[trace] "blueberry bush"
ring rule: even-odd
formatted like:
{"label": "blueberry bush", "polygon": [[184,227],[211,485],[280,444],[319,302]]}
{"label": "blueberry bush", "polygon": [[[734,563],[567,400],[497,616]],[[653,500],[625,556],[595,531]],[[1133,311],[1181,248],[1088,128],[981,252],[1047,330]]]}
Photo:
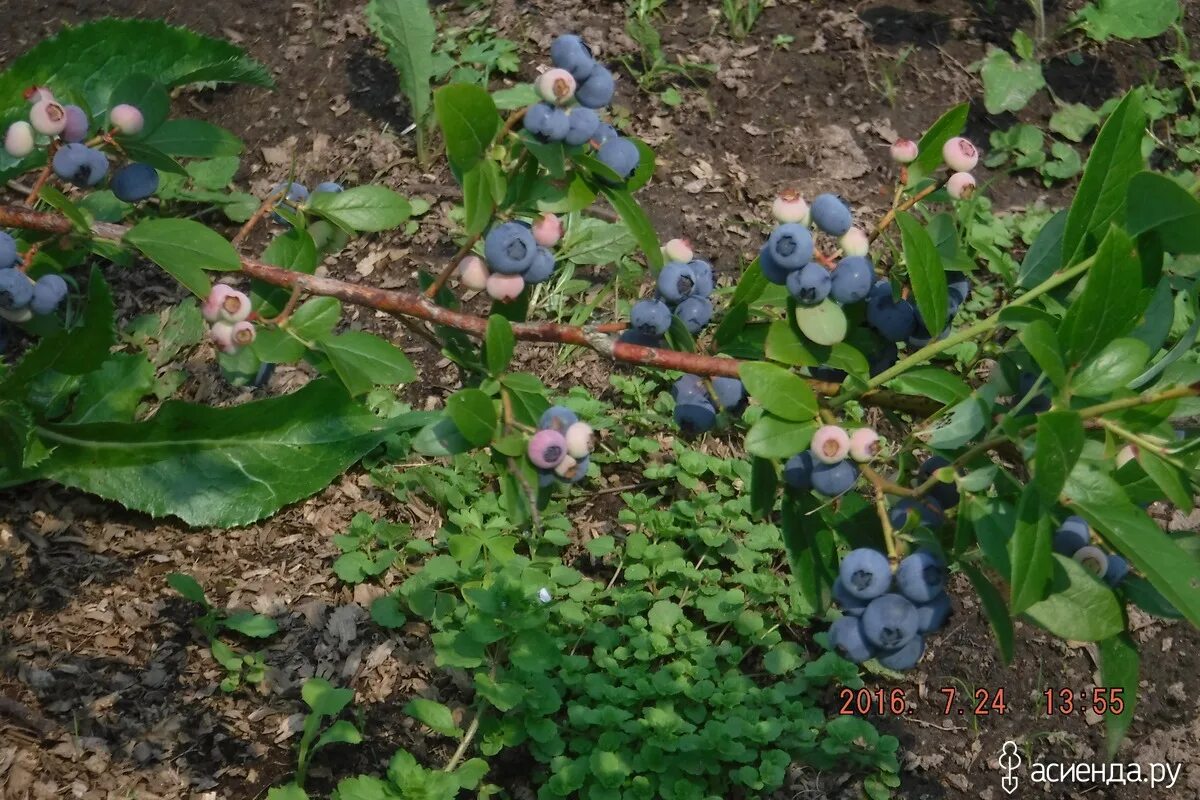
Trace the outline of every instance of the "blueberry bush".
{"label": "blueberry bush", "polygon": [[[0,485],[50,479],[140,511],[206,526],[242,526],[319,491],[359,461],[398,496],[427,494],[449,519],[435,544],[410,540],[406,528],[356,518],[332,570],[351,585],[397,574],[398,587],[373,603],[372,619],[386,629],[426,620],[440,667],[465,674],[476,695],[463,729],[444,704],[415,699],[405,711],[458,748],[447,765],[424,765],[400,750],[379,776],[345,779],[336,798],[491,796],[488,758],[521,747],[537,762],[540,798],[704,798],[762,794],[782,786],[789,763],[857,771],[870,798],[886,797],[898,783],[897,743],[864,720],[826,712],[828,687],[863,685],[857,665],[887,675],[936,656],[938,631],[951,613],[947,576],[960,572],[978,595],[1004,659],[1013,659],[1013,619],[1021,618],[1065,639],[1098,643],[1104,684],[1125,689],[1125,711],[1105,717],[1113,747],[1132,720],[1140,669],[1126,608],[1200,624],[1200,541],[1163,532],[1144,508],[1160,499],[1190,511],[1196,482],[1199,378],[1196,257],[1200,252],[1200,184],[1145,167],[1146,95],[1136,89],[1108,108],[1069,209],[1043,218],[1022,261],[1003,270],[973,232],[987,196],[972,174],[982,154],[962,135],[968,108],[952,107],[919,137],[892,145],[896,182],[891,211],[870,226],[839,196],[781,187],[757,251],[719,271],[682,237],[663,241],[635,196],[655,173],[654,151],[608,116],[615,76],[578,35],[559,35],[533,84],[490,94],[480,81],[444,84],[424,100],[431,132],[462,192],[456,253],[409,292],[314,275],[354,237],[405,227],[416,213],[412,201],[381,185],[346,185],[335,176],[282,174],[264,198],[229,190],[243,145],[234,133],[206,122],[170,117],[170,89],[203,82],[271,84],[265,70],[235,47],[158,23],[107,19],[41,43],[0,75],[1,173],[27,195],[0,210],[0,306],[7,346],[0,370]],[[384,337],[339,325],[345,303],[390,313],[459,368],[463,384],[438,411],[413,411],[394,390],[419,378],[407,355]],[[588,349],[611,361],[625,416],[582,392],[554,398],[537,376],[511,368],[518,345],[533,342]],[[307,363],[313,378],[299,390],[214,408],[175,398],[184,376],[163,366],[184,349],[213,356],[232,385],[267,387],[275,364]],[[570,501],[605,469],[637,469],[645,481],[620,494],[622,537],[601,536],[572,551]],[[261,662],[233,650],[217,634],[273,635],[269,620],[213,612],[195,581],[176,575],[171,584],[205,611],[199,622],[232,692],[261,673]],[[340,715],[350,691],[311,681],[296,780],[271,796],[299,799],[311,758],[326,743],[356,744],[362,734]],[[154,264],[185,288],[189,299],[131,320],[119,318],[111,284],[135,260]],[[607,291],[616,313],[551,297],[577,264],[616,265]],[[398,63],[417,63],[405,49],[404,3],[376,0],[370,20]],[[740,457],[716,458],[694,444],[710,436],[731,441]],[[428,69],[403,87],[415,104],[430,91]],[[670,426],[679,434],[666,454],[652,435]],[[270,241],[256,254],[244,243],[265,227]],[[430,459],[418,468],[393,466],[410,452]],[[1181,307],[1196,322],[1172,325]]]}

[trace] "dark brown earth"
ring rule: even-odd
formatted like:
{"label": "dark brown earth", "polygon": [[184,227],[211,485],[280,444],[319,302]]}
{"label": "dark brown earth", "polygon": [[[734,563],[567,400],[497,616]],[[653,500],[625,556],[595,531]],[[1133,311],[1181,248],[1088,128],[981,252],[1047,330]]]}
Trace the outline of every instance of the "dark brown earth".
{"label": "dark brown earth", "polygon": [[[325,491],[261,524],[230,531],[198,530],[133,514],[79,493],[41,484],[0,494],[0,798],[254,798],[293,771],[301,681],[315,673],[355,689],[366,739],[358,748],[331,748],[320,756],[309,786],[317,797],[347,774],[378,772],[396,747],[405,746],[427,765],[445,763],[453,742],[421,730],[400,710],[413,694],[459,704],[464,689],[433,665],[427,630],[417,623],[394,636],[368,622],[371,589],[352,591],[332,576],[332,539],[357,511],[409,523],[431,537],[443,521],[437,508],[397,501],[357,468]],[[787,0],[768,8],[746,42],[732,42],[702,3],[668,3],[658,23],[669,54],[718,64],[719,72],[672,109],[622,75],[618,100],[636,131],[659,151],[657,178],[641,194],[663,238],[685,234],[727,274],[754,252],[772,195],[785,185],[840,192],[874,218],[891,200],[885,144],[896,135],[915,136],[955,101],[974,100],[969,133],[980,141],[1017,118],[991,119],[978,103],[979,83],[966,67],[1032,21],[1027,2],[867,1],[856,6]],[[394,73],[367,34],[358,3],[341,0],[177,3],[8,0],[0,17],[0,65],[62,26],[104,14],[161,18],[239,43],[273,69],[277,91],[242,88],[184,94],[176,110],[226,125],[248,141],[240,186],[261,194],[297,157],[300,175],[314,182],[332,176],[354,183],[379,180],[434,204],[414,238],[372,237],[353,247],[328,272],[389,287],[413,286],[416,267],[437,265],[455,250],[446,214],[456,194],[448,173],[418,168]],[[917,670],[900,682],[918,713],[875,721],[904,745],[903,798],[1002,798],[995,762],[1005,739],[1023,741],[1043,760],[1103,761],[1103,723],[1091,717],[1049,718],[1040,707],[1045,687],[1087,689],[1098,682],[1094,647],[1060,642],[1020,624],[1014,664],[1001,664],[986,623],[968,588],[956,586],[956,616]],[[1131,619],[1144,660],[1137,718],[1116,760],[1185,764],[1176,788],[1064,786],[1044,793],[1025,784],[1017,797],[1200,797],[1200,636],[1186,626],[1153,620],[1134,611]],[[195,575],[218,606],[251,608],[276,617],[282,630],[263,651],[270,668],[263,687],[224,694],[216,687],[221,676],[190,623],[191,609],[166,588],[164,577],[175,570]],[[459,24],[484,18],[522,46],[528,78],[555,32],[577,28],[609,58],[636,49],[623,31],[621,3],[557,5],[538,0],[473,10],[440,4],[446,18]],[[1079,67],[1065,57],[1079,43],[1069,35],[1053,42],[1046,76],[1059,98],[1096,104],[1155,70],[1167,42],[1082,47]],[[406,390],[411,403],[434,406],[454,387],[441,362],[391,322],[357,311],[349,322],[391,332],[425,367],[426,382]],[[1010,709],[1004,716],[941,713],[945,686],[1004,692]],[[154,273],[135,271],[113,276],[128,313],[178,295]],[[552,386],[579,384],[607,395],[606,366],[590,358],[539,370]],[[796,769],[782,799],[854,796],[844,778]],[[200,351],[185,366],[192,376],[184,391],[195,400],[239,400],[217,380],[210,353]],[[1041,199],[1060,204],[1064,197],[1020,176],[998,182],[991,193],[1001,210]],[[599,494],[577,505],[577,533],[592,536],[615,525],[612,497]],[[528,765],[517,755],[498,759],[491,779],[526,798]],[[894,107],[877,86],[908,45],[916,49],[898,71]],[[1043,92],[1020,119],[1043,122],[1053,108]],[[1046,2],[1053,31],[1079,3]],[[283,391],[303,377],[281,369],[270,390]],[[1188,31],[1200,30],[1200,10],[1189,5]],[[788,51],[770,44],[781,33],[796,37]],[[628,480],[611,474],[596,489]]]}

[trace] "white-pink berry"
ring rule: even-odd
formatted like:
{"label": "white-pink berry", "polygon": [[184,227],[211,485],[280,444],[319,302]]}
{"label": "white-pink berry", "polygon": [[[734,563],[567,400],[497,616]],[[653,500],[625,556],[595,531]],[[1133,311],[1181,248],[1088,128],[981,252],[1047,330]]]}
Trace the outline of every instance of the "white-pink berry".
{"label": "white-pink berry", "polygon": [[670,240],[663,246],[662,251],[666,260],[670,262],[676,262],[687,263],[693,260],[694,254],[693,249],[687,239],[675,238]]}
{"label": "white-pink berry", "polygon": [[810,211],[809,206],[798,191],[791,189],[785,189],[773,200],[772,213],[776,220],[781,223],[792,223],[809,224],[810,218]]}
{"label": "white-pink berry", "polygon": [[577,473],[576,471],[579,464],[579,460],[569,454],[564,457],[554,468],[555,473],[561,478],[568,480],[573,479]]}
{"label": "white-pink berry", "polygon": [[564,435],[552,429],[540,430],[532,436],[527,447],[527,453],[532,463],[540,469],[551,469],[557,467],[567,456],[567,444]]}
{"label": "white-pink berry", "polygon": [[861,428],[854,431],[849,440],[849,454],[856,462],[869,462],[877,456],[881,449],[880,438],[872,428]]}
{"label": "white-pink berry", "polygon": [[979,153],[974,144],[964,137],[955,137],[948,140],[943,147],[943,158],[945,163],[953,172],[969,172],[976,166],[979,160]]}
{"label": "white-pink berry", "polygon": [[30,109],[29,120],[33,128],[40,133],[49,136],[56,136],[62,132],[67,122],[67,116],[64,107],[53,99],[39,101]]}
{"label": "white-pink berry", "polygon": [[555,214],[546,213],[535,220],[531,227],[535,242],[542,247],[554,247],[561,239],[563,232],[563,226],[561,221]]}
{"label": "white-pink berry", "polygon": [[23,158],[31,153],[35,146],[35,134],[31,125],[25,121],[19,121],[11,124],[7,130],[4,145],[5,151],[14,158]]}
{"label": "white-pink berry", "polygon": [[906,165],[915,161],[919,154],[919,148],[915,141],[908,139],[897,139],[891,146],[890,152],[893,160],[898,163]]}
{"label": "white-pink berry", "polygon": [[236,290],[232,287],[226,284],[216,284],[213,287],[201,308],[202,314],[206,321],[212,323],[218,321],[221,317],[222,306],[226,299]]}
{"label": "white-pink berry", "polygon": [[946,188],[951,197],[955,199],[966,199],[970,197],[974,194],[976,187],[976,182],[973,176],[967,172],[956,172],[947,181]]}
{"label": "white-pink berry", "polygon": [[232,325],[231,338],[233,345],[237,348],[248,346],[256,339],[256,328],[250,321],[240,321]]}
{"label": "white-pink berry", "polygon": [[142,113],[137,107],[127,104],[119,104],[110,111],[110,123],[124,135],[135,135],[141,132],[144,126],[144,117]]}
{"label": "white-pink berry", "polygon": [[239,323],[247,319],[250,315],[252,308],[250,298],[244,293],[237,290],[229,290],[220,303],[219,312],[219,320],[233,324]]}
{"label": "white-pink berry", "polygon": [[535,81],[535,88],[538,94],[544,101],[560,105],[567,103],[575,94],[576,80],[568,70],[557,68],[552,68],[541,74]]}
{"label": "white-pink berry", "polygon": [[835,464],[844,460],[849,453],[850,441],[850,436],[842,427],[834,425],[825,425],[818,429],[814,434],[811,445],[811,451],[814,458],[826,464]]}
{"label": "white-pink berry", "polygon": [[1119,469],[1132,460],[1136,459],[1138,452],[1136,447],[1132,445],[1126,445],[1119,450],[1115,458],[1115,462],[1118,469]]}
{"label": "white-pink berry", "polygon": [[233,342],[233,325],[229,323],[217,321],[212,325],[209,332],[209,336],[219,349],[226,353],[231,353],[236,352],[237,347]]}
{"label": "white-pink berry", "polygon": [[839,245],[844,255],[851,256],[867,256],[870,244],[868,236],[861,228],[852,227],[839,239]]}
{"label": "white-pink berry", "polygon": [[486,279],[486,290],[489,296],[500,302],[510,302],[516,299],[524,289],[525,282],[522,276],[493,273]]}
{"label": "white-pink berry", "polygon": [[587,456],[592,450],[593,429],[585,422],[576,422],[567,428],[565,436],[567,451],[569,455],[577,459],[581,459]]}
{"label": "white-pink berry", "polygon": [[490,273],[483,259],[473,254],[465,257],[460,261],[457,269],[460,282],[469,289],[482,292],[486,287]]}

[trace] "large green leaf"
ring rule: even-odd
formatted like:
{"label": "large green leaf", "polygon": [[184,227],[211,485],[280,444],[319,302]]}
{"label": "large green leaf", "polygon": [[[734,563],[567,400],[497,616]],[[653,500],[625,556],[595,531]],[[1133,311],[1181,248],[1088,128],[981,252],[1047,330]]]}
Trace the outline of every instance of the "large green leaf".
{"label": "large green leaf", "polygon": [[1140,148],[1147,119],[1140,94],[1136,90],[1127,94],[1107,120],[1099,133],[1069,212],[1063,235],[1062,253],[1065,265],[1074,264],[1087,256],[1091,249],[1088,238],[1100,238],[1113,221],[1120,220],[1125,208],[1127,191],[1132,178],[1143,169],[1144,161]]}
{"label": "large green leaf", "polygon": [[344,333],[323,338],[319,343],[320,348],[329,358],[347,389],[355,396],[364,394],[375,386],[387,386],[411,382],[416,376],[415,370],[409,359],[400,349],[376,335],[363,331],[349,331]]}
{"label": "large green leaf", "polygon": [[229,527],[248,524],[269,515],[285,505],[318,492],[392,432],[423,425],[431,416],[417,412],[384,421],[358,404],[335,381],[319,380],[292,394],[220,409],[170,400],[146,422],[46,425],[38,434],[56,449],[38,469],[39,475],[156,516],[174,514],[191,525]]}
{"label": "large green leaf", "polygon": [[1034,484],[1046,506],[1052,506],[1058,502],[1059,496],[1069,474],[1082,452],[1084,444],[1084,430],[1079,414],[1073,411],[1054,411],[1038,415],[1034,467]]}
{"label": "large green leaf", "polygon": [[1131,332],[1140,318],[1144,304],[1141,297],[1142,273],[1138,260],[1132,253],[1133,243],[1125,232],[1115,226],[1110,228],[1095,255],[1095,262],[1089,271],[1083,291],[1069,307],[1059,330],[1059,338],[1065,350],[1067,368],[1073,368],[1104,349],[1110,342]]}
{"label": "large green leaf", "polygon": [[146,138],[146,143],[169,155],[177,157],[200,158],[226,157],[240,155],[243,149],[243,143],[239,138],[224,128],[205,121],[186,119],[168,119]]}
{"label": "large green leaf", "polygon": [[502,316],[493,315],[489,317],[485,340],[485,359],[490,373],[494,376],[498,376],[505,371],[513,355],[516,341],[510,322]]}
{"label": "large green leaf", "polygon": [[1126,215],[1126,228],[1131,236],[1136,237],[1146,232],[1155,231],[1165,252],[1180,254],[1200,253],[1200,201],[1175,181],[1164,175],[1151,172],[1141,172],[1133,177],[1128,188]]}
{"label": "large green leaf", "polygon": [[781,532],[793,576],[800,590],[801,595],[808,603],[813,614],[821,614],[828,607],[833,583],[837,576],[837,552],[832,528],[818,521],[814,522],[811,512],[815,511],[816,500],[809,492],[802,495],[786,493],[783,500]]}
{"label": "large green leaf", "polygon": [[957,403],[970,395],[971,389],[962,379],[939,367],[927,366],[911,370],[887,383],[886,388],[905,394],[927,397],[945,405]]}
{"label": "large green leaf", "polygon": [[1046,320],[1038,319],[1025,326],[1019,333],[1019,339],[1036,363],[1056,387],[1062,387],[1066,382],[1066,373],[1056,332]]}
{"label": "large green leaf", "polygon": [[941,258],[928,232],[915,217],[905,211],[896,214],[896,220],[901,230],[905,260],[918,311],[930,333],[936,337],[945,326],[948,312],[947,280]]}
{"label": "large green leaf", "polygon": [[754,424],[746,435],[745,446],[749,454],[766,459],[787,458],[807,448],[817,427],[814,422],[799,422],[782,419],[766,413]]}
{"label": "large green leaf", "polygon": [[460,737],[464,734],[462,730],[454,721],[452,711],[444,704],[423,698],[412,698],[404,708],[405,713],[415,718],[436,732],[445,736]]}
{"label": "large green leaf", "polygon": [[436,29],[427,0],[371,0],[366,7],[366,18],[371,30],[387,49],[387,55],[399,75],[400,87],[409,102],[413,119],[417,123],[418,149],[424,151],[424,123],[429,112],[431,100],[430,84],[433,70],[433,52],[436,36]]}
{"label": "large green leaf", "polygon": [[1011,580],[1010,609],[1012,614],[1020,614],[1045,596],[1045,587],[1051,572],[1051,543],[1050,520],[1041,502],[1038,490],[1033,484],[1025,486],[1017,510],[1016,526],[1009,544],[1009,551],[1012,573]]}
{"label": "large green leaf", "polygon": [[[0,76],[0,129],[28,113],[22,90],[32,85],[47,85],[61,98],[78,102],[98,115],[106,111],[113,88],[129,75],[148,74],[167,87],[210,81],[245,83],[268,87],[274,84],[267,69],[236,46],[158,21],[105,19],[75,27],[64,27],[58,35],[42,42],[12,63]],[[44,150],[19,162],[0,149],[0,179],[6,179],[44,161]]]}
{"label": "large green leaf", "polygon": [[644,210],[626,189],[608,186],[601,186],[600,191],[609,201],[628,227],[642,250],[645,258],[653,273],[656,274],[663,267],[663,257],[660,247],[658,237],[649,218]]}
{"label": "large green leaf", "polygon": [[391,189],[381,186],[368,185],[351,188],[341,192],[320,192],[313,194],[308,203],[309,210],[323,217],[348,232],[371,232],[382,231],[397,227],[411,216],[412,208],[408,200]]}
{"label": "large green leaf", "polygon": [[1125,631],[1099,642],[1101,685],[1110,690],[1106,700],[1111,698],[1113,688],[1122,690],[1119,696],[1124,705],[1120,714],[1114,713],[1109,709],[1103,714],[1107,733],[1107,750],[1109,759],[1113,757],[1128,728],[1134,719],[1139,680],[1140,658],[1136,645],[1129,633]]}
{"label": "large green leaf", "polygon": [[447,412],[462,435],[467,441],[477,446],[488,444],[494,435],[498,418],[493,399],[479,389],[468,388],[460,390],[448,398],[446,404]]}
{"label": "large green leaf", "polygon": [[206,298],[212,285],[203,270],[239,270],[241,265],[239,256],[229,241],[213,230],[196,221],[184,219],[149,219],[139,223],[125,234],[124,241],[160,266],[201,299]]}
{"label": "large green leaf", "polygon": [[1071,388],[1074,394],[1086,397],[1103,397],[1125,385],[1142,372],[1148,362],[1150,353],[1147,347],[1141,340],[1129,336],[1114,340],[1080,368],[1071,381]]}
{"label": "large green leaf", "polygon": [[1047,279],[1063,265],[1063,240],[1069,212],[1063,210],[1058,212],[1045,223],[1034,239],[1019,268],[1017,282],[1020,287],[1028,289],[1041,283]]}
{"label": "large green leaf", "polygon": [[813,391],[804,380],[790,371],[776,365],[762,362],[743,363],[738,372],[748,394],[772,414],[781,418],[798,422],[811,422],[817,415],[817,403]]}
{"label": "large green leaf", "polygon": [[965,128],[969,112],[969,104],[962,103],[947,110],[925,133],[920,140],[918,157],[908,168],[909,181],[910,185],[937,171],[943,163],[942,149],[946,141],[961,134]]}
{"label": "large green leaf", "polygon": [[1078,641],[1100,641],[1124,631],[1124,618],[1116,597],[1108,586],[1094,576],[1075,560],[1053,553],[1053,570],[1048,597],[1026,609],[1025,616],[1053,634],[1062,638]]}
{"label": "large green leaf", "polygon": [[502,123],[491,96],[483,87],[467,84],[452,84],[439,89],[434,96],[434,110],[446,144],[447,154],[452,166],[460,177],[472,169],[484,156]]}

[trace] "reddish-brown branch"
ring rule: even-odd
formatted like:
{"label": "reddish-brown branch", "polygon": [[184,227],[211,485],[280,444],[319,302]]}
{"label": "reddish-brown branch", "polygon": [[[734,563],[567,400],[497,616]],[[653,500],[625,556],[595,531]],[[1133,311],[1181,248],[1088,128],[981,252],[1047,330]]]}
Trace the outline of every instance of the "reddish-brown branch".
{"label": "reddish-brown branch", "polygon": [[874,242],[895,220],[897,214],[910,209],[945,185],[946,180],[939,180],[911,197],[899,205],[892,208],[881,220],[869,236],[869,241]]}
{"label": "reddish-brown branch", "polygon": [[58,148],[58,142],[55,140],[50,143],[47,153],[47,163],[39,174],[28,194],[25,200],[26,205],[32,207],[36,202],[42,189],[48,181],[53,169],[52,162],[55,154]]}
{"label": "reddish-brown branch", "polygon": [[236,248],[246,238],[268,213],[272,212],[279,200],[283,198],[288,190],[286,182],[281,188],[269,194],[262,202],[259,207],[233,238],[231,242]]}

